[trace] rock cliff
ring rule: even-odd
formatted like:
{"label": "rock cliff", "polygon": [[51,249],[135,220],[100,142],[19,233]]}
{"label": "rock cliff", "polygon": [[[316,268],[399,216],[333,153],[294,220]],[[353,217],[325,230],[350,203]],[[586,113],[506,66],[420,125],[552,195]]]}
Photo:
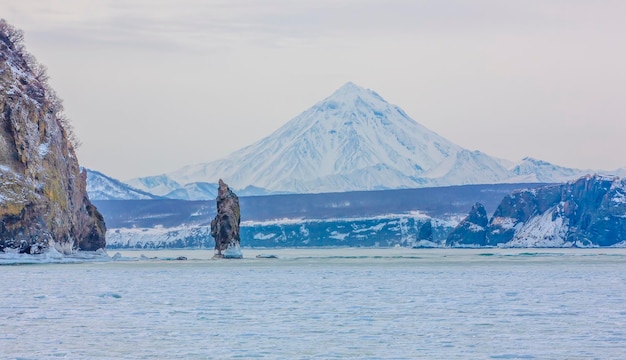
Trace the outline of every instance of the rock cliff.
{"label": "rock cliff", "polygon": [[61,102],[47,83],[45,68],[37,63],[33,56],[25,51],[22,32],[14,28],[3,20],[0,21],[0,250],[15,249],[23,253],[40,253],[53,245],[60,251],[67,253],[78,249],[90,251],[105,247],[105,226],[104,219],[90,201],[86,192],[86,172],[81,172],[74,149],[76,143],[67,120],[64,116]]}
{"label": "rock cliff", "polygon": [[464,219],[458,225],[448,237],[446,243],[447,246],[485,246],[485,236],[489,219],[488,218],[485,207],[480,203],[476,203],[471,209],[469,215]]}
{"label": "rock cliff", "polygon": [[583,177],[565,184],[547,186],[530,190],[517,191],[505,197],[494,213],[483,233],[472,232],[469,226],[463,226],[470,220],[462,221],[448,238],[448,245],[455,246],[462,244],[516,247],[571,247],[622,246],[626,245],[626,181],[618,178],[594,175]]}
{"label": "rock cliff", "polygon": [[223,257],[238,258],[242,257],[240,250],[240,210],[239,201],[237,195],[229,189],[228,185],[219,179],[218,195],[216,199],[217,207],[217,214],[211,223],[211,234],[215,240],[215,257]]}

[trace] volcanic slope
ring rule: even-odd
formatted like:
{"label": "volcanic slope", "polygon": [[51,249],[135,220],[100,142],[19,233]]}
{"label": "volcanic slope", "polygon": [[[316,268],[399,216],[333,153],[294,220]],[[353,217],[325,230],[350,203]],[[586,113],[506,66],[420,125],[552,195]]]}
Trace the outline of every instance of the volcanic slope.
{"label": "volcanic slope", "polygon": [[215,180],[220,178],[239,189],[252,185],[272,191],[309,193],[404,188],[457,184],[501,182],[510,177],[508,162],[491,157],[478,151],[469,151],[449,141],[410,118],[400,107],[390,104],[374,91],[366,89],[349,82],[328,97],[288,122],[269,136],[222,159],[207,163],[187,166],[168,174],[168,178],[180,184]]}

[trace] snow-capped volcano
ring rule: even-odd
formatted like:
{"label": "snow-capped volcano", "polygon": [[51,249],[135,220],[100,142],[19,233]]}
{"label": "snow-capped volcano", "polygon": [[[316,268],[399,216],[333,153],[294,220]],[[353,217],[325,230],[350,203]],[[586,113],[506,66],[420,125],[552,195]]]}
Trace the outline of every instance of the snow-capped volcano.
{"label": "snow-capped volcano", "polygon": [[[472,182],[486,179],[490,182],[496,182],[508,176],[508,171],[501,161],[477,152],[469,152],[414,121],[400,108],[387,102],[375,92],[349,82],[328,97],[285,124],[269,136],[222,159],[208,163],[188,166],[167,175],[171,179],[180,184],[203,181],[214,181],[221,178],[235,188],[242,188],[251,185],[275,191],[300,192],[317,192],[419,187],[438,184],[449,184],[444,179],[449,172],[457,172],[461,166],[464,175],[471,174]],[[455,164],[459,157],[467,157],[472,158],[482,158],[477,162]]]}
{"label": "snow-capped volcano", "polygon": [[516,163],[492,157],[479,151],[470,151],[451,142],[413,120],[398,106],[390,104],[375,92],[349,82],[321,101],[291,120],[267,137],[222,159],[207,163],[187,166],[168,174],[130,180],[134,187],[150,192],[159,191],[158,195],[164,195],[194,183],[214,183],[221,178],[235,189],[254,188],[266,192],[282,192],[305,193],[408,188],[470,184],[482,184],[526,182],[564,182],[591,172],[561,167],[542,161],[528,158]]}

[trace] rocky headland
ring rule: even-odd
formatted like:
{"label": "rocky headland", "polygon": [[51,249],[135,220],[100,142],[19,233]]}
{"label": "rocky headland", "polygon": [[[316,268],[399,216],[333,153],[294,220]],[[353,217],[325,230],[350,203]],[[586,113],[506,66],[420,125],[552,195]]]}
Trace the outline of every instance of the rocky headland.
{"label": "rocky headland", "polygon": [[10,250],[34,254],[43,252],[51,246],[64,253],[80,250],[93,251],[105,247],[105,223],[102,216],[90,201],[86,192],[86,172],[81,172],[75,152],[76,141],[69,123],[64,115],[61,101],[48,84],[45,68],[36,61],[24,48],[23,33],[0,19],[0,233],[0,251]]}
{"label": "rocky headland", "polygon": [[463,220],[449,236],[447,242],[447,246],[495,246],[518,247],[579,247],[622,246],[626,245],[626,180],[615,177],[589,175],[564,184],[547,186],[534,189],[516,191],[504,198],[489,221],[485,223],[486,217],[479,204],[474,207],[467,218]]}

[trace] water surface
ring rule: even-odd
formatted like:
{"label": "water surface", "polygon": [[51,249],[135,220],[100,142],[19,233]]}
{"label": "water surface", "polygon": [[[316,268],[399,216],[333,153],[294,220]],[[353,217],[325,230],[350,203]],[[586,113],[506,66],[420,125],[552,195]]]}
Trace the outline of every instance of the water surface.
{"label": "water surface", "polygon": [[[118,261],[1,266],[0,316],[3,320],[0,347],[3,358],[37,359],[56,358],[152,358],[381,359],[509,359],[622,358],[626,347],[626,249],[531,249],[395,249],[310,249],[256,250],[244,249],[244,260],[211,260],[212,252],[203,250],[157,251],[123,251]],[[256,258],[257,254],[276,255],[277,259]],[[188,257],[186,261],[169,260],[181,256]]]}

